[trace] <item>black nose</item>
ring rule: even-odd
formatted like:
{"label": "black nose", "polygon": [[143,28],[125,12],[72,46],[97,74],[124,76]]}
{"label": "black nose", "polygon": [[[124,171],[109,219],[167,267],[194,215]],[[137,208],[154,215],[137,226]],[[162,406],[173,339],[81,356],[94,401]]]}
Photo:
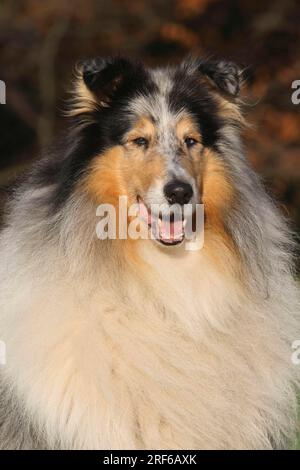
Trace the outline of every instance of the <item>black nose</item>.
{"label": "black nose", "polygon": [[176,180],[170,182],[165,185],[164,190],[165,195],[169,203],[174,204],[178,204],[183,205],[189,203],[193,195],[193,191],[192,186],[188,183]]}

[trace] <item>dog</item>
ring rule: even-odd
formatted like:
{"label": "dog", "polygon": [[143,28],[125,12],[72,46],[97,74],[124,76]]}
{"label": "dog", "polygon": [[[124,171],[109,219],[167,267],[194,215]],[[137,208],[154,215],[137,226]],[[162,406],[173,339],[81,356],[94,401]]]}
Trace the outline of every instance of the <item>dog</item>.
{"label": "dog", "polygon": [[[53,146],[26,174],[16,187],[9,201],[0,240],[0,338],[6,346],[6,364],[1,366],[0,443],[2,449],[287,449],[293,441],[297,426],[297,389],[299,385],[299,368],[292,361],[292,343],[300,337],[299,292],[294,276],[295,243],[288,225],[247,162],[241,136],[245,124],[240,95],[244,72],[236,65],[224,60],[188,58],[179,65],[153,69],[123,57],[87,59],[78,64],[66,118],[66,130]],[[126,224],[136,221],[148,237],[97,237],[97,208],[106,205],[117,209],[125,195],[129,206],[138,207],[137,218],[127,215]],[[167,221],[162,210],[152,212],[152,206],[181,207],[190,204],[193,227],[196,205],[204,208],[204,242],[195,249],[189,251],[185,215],[175,221],[173,211]]]}

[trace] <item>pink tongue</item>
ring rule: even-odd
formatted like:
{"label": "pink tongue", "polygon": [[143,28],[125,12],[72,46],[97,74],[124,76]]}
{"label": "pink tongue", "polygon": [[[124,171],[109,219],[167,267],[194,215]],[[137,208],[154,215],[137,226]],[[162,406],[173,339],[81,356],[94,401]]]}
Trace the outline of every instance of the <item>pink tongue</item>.
{"label": "pink tongue", "polygon": [[183,231],[183,225],[182,220],[178,220],[180,221],[174,221],[169,223],[167,222],[162,221],[160,229],[160,232],[163,239],[169,239],[169,238],[173,239],[177,239],[181,238]]}
{"label": "pink tongue", "polygon": [[[172,239],[170,240],[179,239],[182,237],[183,229],[183,224],[182,220],[177,220],[169,222],[162,220],[160,226],[159,232],[162,239],[167,240]],[[149,213],[147,208],[144,203],[140,200],[139,205],[140,217],[147,223],[157,227],[158,230],[157,219],[152,218],[150,213]]]}

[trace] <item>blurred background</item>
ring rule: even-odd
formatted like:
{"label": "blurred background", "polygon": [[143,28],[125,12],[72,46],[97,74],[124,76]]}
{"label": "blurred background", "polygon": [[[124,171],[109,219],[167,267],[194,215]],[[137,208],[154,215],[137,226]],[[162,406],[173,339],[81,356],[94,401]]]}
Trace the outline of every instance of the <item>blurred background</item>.
{"label": "blurred background", "polygon": [[0,143],[0,193],[3,206],[6,189],[20,172],[40,155],[41,149],[48,145],[66,124],[61,114],[70,84],[74,65],[78,59],[95,55],[106,55],[121,53],[143,60],[149,64],[161,64],[178,61],[191,51],[198,54],[210,54],[231,59],[247,67],[249,82],[244,94],[247,104],[248,119],[253,126],[245,132],[249,158],[270,189],[280,202],[283,211],[293,219],[296,229],[300,233],[300,105],[293,104],[291,100],[293,80],[300,79],[300,9],[298,0],[226,0],[54,0],[50,1],[34,0],[0,0],[0,79],[5,81],[7,90],[6,105],[0,105],[1,138]]}

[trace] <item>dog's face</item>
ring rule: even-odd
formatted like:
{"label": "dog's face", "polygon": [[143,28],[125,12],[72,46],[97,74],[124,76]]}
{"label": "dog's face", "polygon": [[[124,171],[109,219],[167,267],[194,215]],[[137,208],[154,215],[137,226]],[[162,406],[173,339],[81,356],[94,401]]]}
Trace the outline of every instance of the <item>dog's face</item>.
{"label": "dog's face", "polygon": [[224,160],[218,150],[222,137],[222,129],[229,124],[236,126],[242,121],[235,99],[240,87],[240,73],[238,68],[230,63],[217,63],[189,60],[177,67],[151,70],[123,59],[97,60],[82,64],[80,69],[71,116],[78,121],[85,138],[96,142],[85,175],[85,189],[97,203],[109,203],[118,208],[119,196],[127,196],[129,204],[138,204],[140,218],[155,234],[155,239],[166,246],[179,244],[184,240],[186,220],[182,208],[189,203],[193,215],[196,203],[204,203],[206,222],[219,230],[222,223],[222,212],[230,206],[234,191]]}

